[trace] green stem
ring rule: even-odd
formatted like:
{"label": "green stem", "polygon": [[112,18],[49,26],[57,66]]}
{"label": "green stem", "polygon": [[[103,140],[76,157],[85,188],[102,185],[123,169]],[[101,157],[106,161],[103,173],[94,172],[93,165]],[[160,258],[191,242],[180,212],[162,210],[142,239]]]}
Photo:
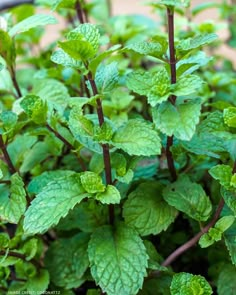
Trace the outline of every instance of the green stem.
{"label": "green stem", "polygon": [[22,97],[22,95],[18,82],[17,82],[15,69],[12,65],[9,70],[10,72],[11,77],[13,84],[14,87],[17,93],[18,98]]}

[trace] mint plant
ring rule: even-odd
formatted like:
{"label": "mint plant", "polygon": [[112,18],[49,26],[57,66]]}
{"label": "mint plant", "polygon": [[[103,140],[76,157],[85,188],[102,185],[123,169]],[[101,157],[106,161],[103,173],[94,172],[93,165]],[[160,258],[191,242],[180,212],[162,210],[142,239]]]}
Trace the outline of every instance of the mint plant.
{"label": "mint plant", "polygon": [[[190,0],[171,0],[151,1],[147,4],[160,15],[160,24],[143,16],[112,16],[112,1],[59,0],[51,1],[38,0],[35,4],[24,4],[1,13],[0,32],[0,151],[0,289],[3,294],[34,292],[41,294],[48,292],[67,295],[76,294],[140,295],[230,294],[235,294],[236,234],[236,170],[235,147],[236,110],[234,98],[236,86],[232,63],[221,56],[214,56],[214,48],[221,45],[217,35],[218,26],[210,23],[195,24],[193,20],[195,15],[210,7],[216,7],[214,3],[190,7]],[[51,9],[64,17],[67,24],[58,41],[41,48],[41,39],[46,25],[54,25],[58,20],[51,14],[37,14],[37,6]],[[231,4],[217,5],[223,18],[229,18]],[[233,21],[230,17],[230,44],[234,46]]]}

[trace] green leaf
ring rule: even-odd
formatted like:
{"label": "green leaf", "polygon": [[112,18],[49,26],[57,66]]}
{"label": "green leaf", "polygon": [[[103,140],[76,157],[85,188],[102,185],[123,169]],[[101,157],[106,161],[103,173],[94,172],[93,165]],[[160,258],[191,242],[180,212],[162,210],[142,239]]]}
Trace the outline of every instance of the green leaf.
{"label": "green leaf", "polygon": [[223,115],[225,124],[230,127],[236,128],[236,107],[230,107],[225,109],[224,108]]}
{"label": "green leaf", "polygon": [[95,76],[95,82],[97,86],[99,93],[104,93],[111,92],[115,87],[118,83],[119,79],[119,74],[117,64],[116,62],[113,62],[108,65],[101,65],[98,69]]}
{"label": "green leaf", "polygon": [[65,52],[61,49],[57,49],[52,55],[50,60],[57,64],[62,65],[65,67],[70,67],[78,69],[80,69],[82,66],[81,62],[76,60],[71,57]]}
{"label": "green leaf", "polygon": [[8,248],[10,240],[10,238],[8,234],[6,233],[0,233],[0,250],[7,248]]}
{"label": "green leaf", "polygon": [[141,239],[133,229],[126,227],[122,224],[119,224],[115,229],[110,226],[104,226],[99,228],[93,233],[89,244],[88,251],[91,268],[91,273],[97,285],[99,285],[103,292],[105,292],[109,295],[114,295],[123,294],[130,295],[137,294],[138,290],[142,287],[144,277],[146,273],[147,262],[148,258],[145,247]]}
{"label": "green leaf", "polygon": [[176,47],[177,52],[180,52],[180,54],[185,53],[194,49],[196,49],[204,45],[209,44],[217,39],[218,37],[217,35],[213,33],[211,33],[207,34],[197,35],[191,38],[185,39],[187,40],[182,40]]}
{"label": "green leaf", "polygon": [[53,11],[61,8],[74,8],[75,6],[76,0],[54,0],[52,4],[49,4],[53,7],[52,8]]}
{"label": "green leaf", "polygon": [[176,105],[174,105],[169,102],[165,102],[161,104],[158,108],[153,108],[152,113],[154,123],[159,130],[163,133],[169,136],[173,135],[177,138],[181,140],[191,140],[191,139],[195,132],[196,126],[199,122],[199,118],[201,113],[201,100],[191,100],[184,103],[178,103],[178,99]]}
{"label": "green leaf", "polygon": [[163,195],[168,204],[174,207],[178,210],[185,213],[190,217],[196,220],[201,221],[206,221],[210,216],[212,210],[212,206],[210,201],[206,194],[201,185],[194,183],[190,180],[188,176],[182,174],[177,181],[171,184],[163,190]]}
{"label": "green leaf", "polygon": [[88,199],[87,202],[83,202],[77,205],[71,210],[65,218],[62,218],[56,228],[56,229],[64,231],[69,231],[74,229],[78,230],[79,229],[84,232],[92,232],[98,227],[103,225],[107,223],[107,208],[96,201],[96,200],[92,199]]}
{"label": "green leaf", "polygon": [[164,67],[160,67],[157,72],[153,74],[152,82],[152,86],[147,95],[148,99],[148,103],[153,107],[167,100],[171,94],[171,88],[170,79],[167,71]]}
{"label": "green leaf", "polygon": [[26,209],[26,195],[24,187],[24,184],[21,177],[16,173],[15,174],[11,176],[10,196],[9,191],[5,185],[1,185],[0,190],[0,218],[11,223],[13,223],[17,224],[24,213]]}
{"label": "green leaf", "polygon": [[88,197],[88,193],[85,192],[81,184],[80,175],[76,174],[72,174],[74,175],[67,176],[48,183],[48,184],[36,197],[32,202],[25,214],[24,225],[24,229],[27,234],[31,234],[42,233],[58,223],[60,219],[68,214],[69,210],[73,208],[77,203],[81,202],[84,198]]}
{"label": "green leaf", "polygon": [[104,192],[98,193],[95,198],[103,204],[119,204],[121,199],[120,193],[118,189],[115,186],[111,185],[107,185],[107,186]]}
{"label": "green leaf", "polygon": [[225,216],[223,217],[217,221],[214,227],[209,229],[209,231],[202,236],[199,241],[201,248],[205,248],[211,245],[215,242],[220,241],[222,237],[222,234],[234,223],[235,219],[235,217],[233,216]]}
{"label": "green leaf", "polygon": [[218,180],[221,185],[227,189],[230,188],[230,184],[232,176],[232,169],[230,166],[222,164],[220,164],[213,167],[209,170],[209,173],[214,179]]}
{"label": "green leaf", "polygon": [[142,120],[137,119],[133,119],[128,121],[125,125],[121,126],[115,133],[112,140],[112,144],[116,147],[121,149],[131,155],[140,155],[147,156],[156,155],[160,154],[161,150],[161,146],[160,139],[156,131],[152,129],[152,125]]}
{"label": "green leaf", "polygon": [[152,77],[151,73],[143,70],[138,70],[133,72],[132,72],[127,76],[126,81],[127,87],[131,90],[141,95],[147,95],[149,92],[151,87],[153,86],[152,81]]}
{"label": "green leaf", "polygon": [[232,210],[235,216],[236,216],[236,193],[235,191],[227,190],[223,187],[221,187],[221,193],[227,206]]}
{"label": "green leaf", "polygon": [[105,143],[109,142],[112,138],[114,132],[112,127],[108,122],[104,122],[100,128],[100,126],[96,126],[94,132],[94,139],[99,142],[101,143]]}
{"label": "green leaf", "polygon": [[205,278],[199,275],[194,275],[187,273],[182,272],[182,273],[175,274],[172,280],[170,289],[171,291],[171,295],[192,295],[196,294],[201,295],[199,294],[205,295],[209,295],[213,294],[211,287]]}
{"label": "green leaf", "polygon": [[42,191],[43,188],[47,186],[49,182],[53,181],[57,181],[60,179],[74,174],[75,172],[67,170],[55,170],[53,171],[47,171],[38,176],[34,177],[30,182],[28,186],[28,192],[33,194],[37,194]]}
{"label": "green leaf", "polygon": [[51,24],[57,24],[57,20],[51,15],[45,14],[36,14],[25,19],[14,26],[10,29],[9,34],[12,37],[18,34],[29,30],[36,27],[41,26],[45,26]]}
{"label": "green leaf", "polygon": [[89,171],[88,171],[81,173],[80,179],[83,187],[86,192],[94,194],[94,193],[103,192],[104,192],[106,187],[105,186],[102,182],[102,178],[97,174],[93,172]]}
{"label": "green leaf", "polygon": [[157,43],[158,42],[154,42],[140,41],[142,42],[132,43],[130,44],[125,47],[124,48],[122,51],[129,51],[129,50],[133,51],[142,55],[149,56],[157,57],[157,58],[162,56],[164,52],[162,47],[161,44]]}
{"label": "green leaf", "polygon": [[236,279],[235,281],[236,274],[236,270],[234,266],[230,265],[224,265],[224,267],[222,268],[218,278],[217,285],[217,294],[220,295],[234,295],[236,290]]}
{"label": "green leaf", "polygon": [[123,214],[125,221],[129,226],[133,227],[143,236],[151,234],[157,234],[164,230],[166,230],[169,226],[174,220],[177,214],[177,211],[166,203],[162,196],[162,187],[159,183],[153,182],[148,182],[140,185],[128,196],[128,200],[124,203]]}
{"label": "green leaf", "polygon": [[32,121],[38,124],[42,124],[46,122],[47,116],[47,106],[45,102],[38,96],[29,94],[29,95],[24,96],[20,103],[20,107],[21,106]]}
{"label": "green leaf", "polygon": [[190,3],[190,0],[160,0],[160,2],[159,0],[160,4],[163,4],[167,6],[178,7],[189,7]]}
{"label": "green leaf", "polygon": [[46,266],[50,274],[50,277],[53,283],[57,286],[64,287],[68,289],[75,288],[79,287],[82,282],[83,284],[83,276],[89,265],[87,250],[90,235],[86,233],[80,233],[72,237],[68,238],[59,239],[51,244],[46,254],[45,261]]}
{"label": "green leaf", "polygon": [[177,96],[183,96],[190,95],[200,88],[203,83],[203,81],[199,76],[193,75],[185,75],[181,77],[180,77],[176,83],[172,85],[172,93]]}
{"label": "green leaf", "polygon": [[33,291],[38,293],[39,294],[40,294],[46,291],[48,287],[50,280],[48,271],[45,269],[41,269],[36,275],[27,279],[26,287],[28,291]]}
{"label": "green leaf", "polygon": [[13,130],[16,125],[18,120],[18,115],[11,111],[2,111],[2,113],[0,115],[0,119],[2,122],[2,124],[1,124],[4,130],[7,133]]}
{"label": "green leaf", "polygon": [[[8,33],[1,29],[0,30],[0,56],[2,56],[5,60],[7,65],[12,67],[15,62],[15,57],[16,57],[14,44],[12,39],[11,38]],[[1,71],[2,70],[5,68],[1,67]],[[4,74],[4,71],[3,72]]]}
{"label": "green leaf", "polygon": [[33,93],[40,97],[41,99],[47,103],[49,109],[52,111],[54,108],[59,111],[62,112],[67,105],[70,97],[68,91],[68,90],[64,84],[54,79],[38,79],[34,81],[33,89]]}

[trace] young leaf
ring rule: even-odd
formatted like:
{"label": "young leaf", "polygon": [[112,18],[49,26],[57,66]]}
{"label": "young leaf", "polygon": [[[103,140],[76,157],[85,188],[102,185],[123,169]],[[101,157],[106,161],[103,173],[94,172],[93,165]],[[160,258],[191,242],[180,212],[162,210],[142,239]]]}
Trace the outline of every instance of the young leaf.
{"label": "young leaf", "polygon": [[212,210],[212,206],[210,201],[206,194],[201,185],[194,183],[190,180],[188,176],[182,174],[177,181],[171,184],[163,190],[163,195],[168,204],[185,213],[192,218],[199,221],[206,221],[210,216]]}
{"label": "young leaf", "polygon": [[84,198],[88,197],[88,193],[85,192],[82,186],[80,179],[80,175],[76,174],[72,174],[74,175],[67,176],[48,183],[48,184],[36,197],[32,202],[25,214],[24,225],[24,229],[27,234],[31,234],[42,233],[58,223],[60,219],[68,214],[69,210],[73,208],[77,203],[81,202]]}
{"label": "young leaf", "polygon": [[29,30],[36,27],[41,26],[45,26],[49,24],[56,24],[57,22],[57,20],[52,15],[44,14],[36,14],[25,19],[14,26],[10,29],[9,34],[12,37],[18,34]]}
{"label": "young leaf", "polygon": [[11,176],[10,196],[9,197],[9,192],[6,186],[1,186],[0,191],[0,218],[11,223],[13,223],[17,224],[24,213],[26,209],[26,195],[24,187],[24,184],[20,176],[17,173]]}
{"label": "young leaf", "polygon": [[233,295],[235,294],[236,286],[236,281],[235,279],[236,275],[236,271],[235,267],[229,264],[228,265],[224,265],[220,272],[217,283],[217,294],[220,295]]}
{"label": "young leaf", "polygon": [[79,287],[82,282],[83,284],[83,276],[89,265],[87,250],[90,235],[86,233],[79,233],[71,238],[67,238],[59,239],[51,244],[46,254],[45,263],[50,275],[52,282],[57,286],[64,287],[68,289],[73,288]]}
{"label": "young leaf", "polygon": [[234,191],[228,190],[223,187],[221,189],[221,193],[224,199],[226,204],[233,212],[236,217],[236,192]]}
{"label": "young leaf", "polygon": [[96,199],[102,203],[103,204],[119,204],[121,199],[120,193],[116,187],[112,185],[108,185],[105,190],[104,192],[101,192],[96,195]]}
{"label": "young leaf", "polygon": [[130,50],[145,56],[149,56],[148,55],[155,57],[162,57],[163,53],[164,53],[161,44],[160,44],[156,42],[152,42],[142,41],[143,42],[133,43],[132,43],[126,46],[122,51],[128,51]]}
{"label": "young leaf", "polygon": [[141,239],[135,231],[127,227],[123,224],[119,224],[115,229],[110,226],[104,226],[97,229],[92,235],[90,242],[89,241],[88,253],[91,266],[91,273],[96,282],[104,292],[110,295],[124,294],[129,295],[137,294],[138,290],[142,287],[144,277],[146,273],[147,262],[148,258],[145,247]]}
{"label": "young leaf", "polygon": [[209,231],[202,236],[199,241],[201,248],[205,248],[222,239],[222,234],[234,223],[235,217],[233,216],[225,216],[223,217],[217,221],[214,227],[209,229]]}
{"label": "young leaf", "polygon": [[152,112],[153,120],[157,128],[163,133],[169,136],[173,135],[177,138],[181,140],[191,140],[191,139],[195,132],[196,126],[198,124],[201,111],[201,100],[191,100],[185,103],[178,103],[178,99],[175,106],[169,102],[165,102],[161,104],[158,108],[153,108]]}
{"label": "young leaf", "polygon": [[37,124],[42,124],[46,122],[47,116],[47,106],[45,102],[38,96],[34,95],[27,95],[23,97],[20,103],[20,105],[24,110],[29,117],[34,122]]}
{"label": "young leaf", "polygon": [[30,276],[27,280],[26,287],[29,292],[33,290],[39,294],[42,294],[47,290],[50,280],[48,271],[45,269],[41,269],[36,275],[32,277]]}
{"label": "young leaf", "polygon": [[160,154],[161,145],[159,137],[157,133],[150,124],[142,120],[137,119],[133,119],[128,121],[125,125],[121,126],[115,133],[112,139],[112,144],[116,147],[121,149],[131,155],[139,155],[148,156]]}
{"label": "young leaf", "polygon": [[160,0],[159,3],[167,6],[178,7],[189,7],[190,3],[190,0]]}
{"label": "young leaf", "polygon": [[53,11],[60,8],[74,8],[76,1],[77,0],[56,0],[52,1],[53,3],[51,4],[52,8]]}
{"label": "young leaf", "polygon": [[230,166],[222,164],[220,164],[213,167],[209,170],[209,173],[214,179],[219,180],[220,184],[227,189],[228,189],[230,188],[230,184],[232,176],[232,169]]}
{"label": "young leaf", "polygon": [[52,61],[57,64],[62,65],[65,67],[70,67],[78,69],[80,69],[82,66],[81,62],[76,60],[71,57],[65,52],[61,49],[59,48],[53,53],[51,57],[51,61]]}
{"label": "young leaf", "polygon": [[104,192],[106,187],[105,186],[102,182],[102,178],[97,174],[93,172],[89,171],[88,171],[81,173],[80,179],[83,187],[86,192],[90,193],[94,194],[92,193]]}
{"label": "young leaf", "polygon": [[152,182],[148,182],[142,184],[128,196],[128,200],[124,204],[123,214],[125,221],[129,226],[133,227],[143,236],[151,234],[157,234],[164,230],[166,230],[169,226],[174,220],[177,214],[177,212],[174,208],[170,206],[163,200],[162,193],[162,186],[158,183]]}
{"label": "young leaf", "polygon": [[196,92],[197,89],[201,88],[203,81],[199,76],[193,75],[184,75],[178,79],[177,83],[172,85],[172,93],[177,96],[183,96],[190,95],[195,92]]}
{"label": "young leaf", "polygon": [[225,109],[224,108],[223,115],[225,124],[230,127],[236,128],[236,107],[230,107]]}
{"label": "young leaf", "polygon": [[180,295],[199,294],[209,295],[213,294],[211,287],[205,278],[199,275],[193,275],[189,273],[185,273],[184,272],[176,274],[175,274],[172,280],[170,289],[171,291],[171,295]]}

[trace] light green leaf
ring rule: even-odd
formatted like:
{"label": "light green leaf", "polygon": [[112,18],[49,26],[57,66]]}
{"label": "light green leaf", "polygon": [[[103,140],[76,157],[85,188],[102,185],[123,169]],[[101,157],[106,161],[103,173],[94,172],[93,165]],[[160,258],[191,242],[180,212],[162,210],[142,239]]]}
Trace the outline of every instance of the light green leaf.
{"label": "light green leaf", "polygon": [[230,127],[236,128],[236,107],[230,107],[225,109],[224,108],[223,115],[225,124]]}
{"label": "light green leaf", "polygon": [[163,51],[161,44],[157,43],[158,42],[154,42],[140,41],[142,42],[132,43],[130,44],[125,47],[124,48],[122,51],[129,51],[129,50],[133,51],[142,55],[148,56],[149,55],[157,58],[162,56],[164,52]]}
{"label": "light green leaf", "polygon": [[211,245],[215,242],[220,241],[222,237],[222,234],[234,223],[235,219],[235,217],[233,216],[224,216],[217,221],[214,227],[209,229],[209,231],[202,236],[199,241],[201,248],[205,248]]}
{"label": "light green leaf", "polygon": [[6,233],[2,233],[1,231],[0,236],[0,250],[7,248],[8,248],[10,240],[10,238],[8,234]]}
{"label": "light green leaf", "polygon": [[25,19],[14,26],[10,29],[9,34],[12,37],[18,34],[29,30],[36,27],[41,26],[45,26],[51,24],[56,24],[57,22],[57,20],[51,15],[45,14],[36,14]]}
{"label": "light green leaf", "polygon": [[112,140],[112,144],[116,147],[121,149],[131,155],[141,155],[145,156],[156,155],[160,154],[161,150],[161,146],[160,139],[156,131],[152,129],[152,125],[142,120],[137,119],[133,119],[128,121],[125,125],[121,126],[115,133]]}
{"label": "light green leaf", "polygon": [[232,175],[232,169],[230,166],[222,164],[220,164],[213,167],[208,171],[211,176],[215,179],[218,180],[221,185],[227,189],[230,188],[230,184]]}
{"label": "light green leaf", "polygon": [[81,62],[78,61],[69,56],[68,54],[61,49],[58,49],[52,54],[51,59],[54,63],[62,65],[65,67],[70,67],[78,69],[82,67],[82,66]]}
{"label": "light green leaf", "polygon": [[47,171],[38,176],[34,177],[30,182],[28,186],[28,192],[33,194],[37,194],[42,191],[43,188],[47,186],[48,183],[52,181],[56,181],[62,178],[75,174],[75,172],[74,171],[64,170],[56,170],[52,171]]}
{"label": "light green leaf", "polygon": [[17,224],[24,213],[26,209],[26,195],[24,187],[24,184],[20,176],[16,173],[11,176],[11,181],[10,192],[8,189],[5,185],[1,185],[0,190],[0,216],[2,220],[8,221],[8,222]]}
{"label": "light green leaf", "polygon": [[104,122],[100,128],[100,126],[96,126],[94,132],[94,139],[99,142],[101,143],[105,143],[110,141],[112,138],[114,132],[112,127],[108,122]]}
{"label": "light green leaf", "polygon": [[196,49],[204,45],[209,44],[217,39],[218,37],[217,35],[213,33],[209,33],[209,34],[198,35],[191,38],[189,38],[185,40],[183,40],[176,46],[177,52],[180,52],[180,54],[185,53],[194,49]]}
{"label": "light green leaf", "polygon": [[49,4],[53,7],[52,8],[53,11],[57,9],[64,8],[74,8],[75,6],[76,0],[56,0],[52,1],[52,4]]}
{"label": "light green leaf", "polygon": [[178,99],[175,106],[169,102],[165,102],[161,104],[158,108],[153,108],[152,112],[153,120],[157,128],[163,133],[169,136],[173,135],[177,138],[181,140],[190,140],[194,134],[196,129],[196,125],[199,123],[199,119],[201,112],[201,100],[191,100],[184,103],[178,103]]}
{"label": "light green leaf", "polygon": [[152,80],[152,74],[149,72],[142,70],[138,70],[133,72],[132,72],[127,76],[126,81],[127,87],[131,90],[141,95],[146,95],[149,93],[150,89],[153,85]]}
{"label": "light green leaf", "polygon": [[24,229],[27,234],[31,234],[42,233],[58,223],[61,218],[66,216],[71,209],[78,203],[85,198],[88,197],[88,193],[85,192],[82,186],[80,179],[80,175],[76,174],[72,174],[74,175],[67,176],[48,183],[48,184],[36,197],[32,202],[25,214],[24,225]]}
{"label": "light green leaf", "polygon": [[119,79],[119,74],[117,64],[116,62],[113,62],[109,64],[105,66],[106,65],[101,65],[98,69],[95,76],[95,82],[97,86],[99,93],[102,93],[111,92],[115,87],[118,83]]}
{"label": "light green leaf", "polygon": [[51,244],[46,254],[45,263],[50,275],[52,282],[57,286],[64,287],[68,289],[73,288],[78,288],[82,282],[83,284],[83,276],[89,265],[87,250],[90,235],[86,233],[80,233],[72,237],[68,238],[59,239]]}
{"label": "light green leaf", "polygon": [[105,186],[102,182],[102,178],[97,174],[93,172],[89,171],[88,171],[81,173],[80,179],[83,187],[86,192],[90,193],[94,194],[92,193],[104,192],[106,187]]}
{"label": "light green leaf", "polygon": [[104,192],[98,193],[95,198],[103,204],[119,204],[121,199],[121,196],[119,191],[115,186],[111,185],[107,185],[107,186]]}
{"label": "light green leaf", "polygon": [[210,201],[206,194],[201,185],[198,184],[191,181],[188,176],[182,174],[177,181],[169,185],[163,191],[163,195],[168,204],[174,207],[178,210],[185,213],[190,217],[196,220],[201,221],[206,221],[210,216],[212,210],[212,206]]}
{"label": "light green leaf", "polygon": [[158,104],[162,103],[164,101],[168,100],[168,99],[171,94],[171,89],[170,78],[167,71],[164,67],[160,67],[157,72],[153,74],[152,82],[152,86],[147,95],[148,99],[148,103],[153,107],[154,107]]}
{"label": "light green leaf", "polygon": [[136,232],[132,229],[124,226],[123,224],[119,224],[115,229],[110,226],[104,226],[99,228],[93,233],[89,244],[88,251],[91,268],[91,273],[95,281],[107,295],[116,295],[121,294],[130,295],[137,294],[138,290],[142,287],[143,279],[146,274],[146,270],[148,257],[143,242]]}
{"label": "light green leaf", "polygon": [[[13,66],[14,62],[15,64],[15,59],[16,57],[14,43],[12,39],[9,35],[8,33],[1,29],[0,30],[0,56],[3,57],[3,58],[8,66]],[[1,74],[3,75],[7,73],[9,74],[9,72],[7,72],[2,66],[1,70],[2,72]],[[2,61],[2,58],[1,59]]]}
{"label": "light green leaf", "polygon": [[187,273],[181,272],[183,273],[179,273],[175,274],[172,280],[170,289],[171,291],[171,295],[192,295],[196,294],[201,295],[209,295],[213,294],[211,287],[207,281],[203,276],[197,275],[193,275],[189,273]]}
{"label": "light green leaf", "polygon": [[157,234],[164,230],[166,230],[169,226],[174,220],[177,214],[177,211],[166,203],[162,196],[162,191],[163,187],[159,183],[153,182],[148,182],[142,184],[128,196],[128,200],[125,202],[124,207],[123,214],[125,221],[129,226],[133,227],[143,236],[151,234]]}
{"label": "light green leaf", "polygon": [[45,102],[38,96],[30,94],[28,94],[21,99],[20,106],[21,106],[32,121],[38,124],[42,124],[46,122],[47,116],[47,106]]}
{"label": "light green leaf", "polygon": [[3,131],[9,132],[13,130],[17,123],[18,119],[18,118],[17,114],[11,111],[2,111],[0,115],[0,121],[2,121],[2,124],[0,122],[0,126],[2,125],[2,128],[5,130]]}
{"label": "light green leaf", "polygon": [[220,295],[235,295],[236,287],[236,279],[235,281],[236,273],[236,268],[233,266],[229,264],[228,265],[224,265],[224,267],[222,268],[218,278],[217,285],[217,294]]}
{"label": "light green leaf", "polygon": [[172,85],[171,87],[172,89],[172,93],[177,96],[183,96],[190,95],[195,92],[200,88],[203,83],[203,81],[199,76],[193,75],[184,75],[178,79],[177,83]]}
{"label": "light green leaf", "polygon": [[48,271],[45,269],[40,269],[35,276],[31,277],[30,275],[28,279],[27,280],[26,287],[27,291],[31,291],[32,293],[32,290],[38,294],[41,294],[47,290],[50,280]]}

